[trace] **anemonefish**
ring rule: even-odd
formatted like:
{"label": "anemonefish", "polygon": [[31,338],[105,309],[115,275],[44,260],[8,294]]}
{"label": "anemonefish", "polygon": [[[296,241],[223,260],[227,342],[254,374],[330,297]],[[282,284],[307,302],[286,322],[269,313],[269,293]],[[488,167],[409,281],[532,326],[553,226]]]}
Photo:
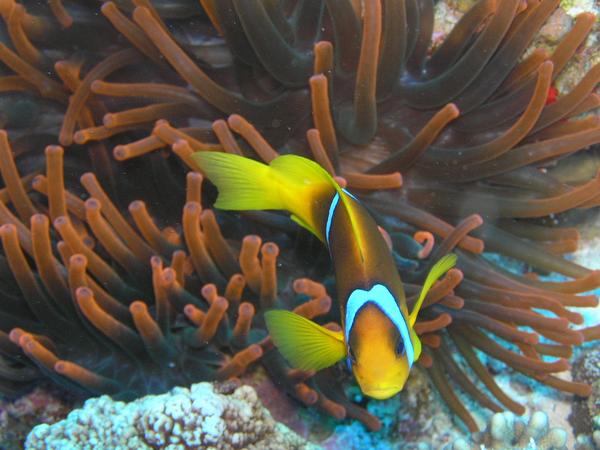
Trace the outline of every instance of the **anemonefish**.
{"label": "anemonefish", "polygon": [[192,156],[202,171],[216,186],[219,192],[215,207],[230,210],[288,210],[294,221],[311,232],[327,245],[335,268],[337,294],[341,311],[342,331],[332,331],[295,313],[283,310],[272,310],[265,313],[266,324],[275,345],[291,365],[300,369],[317,371],[330,366],[345,358],[364,394],[377,399],[384,399],[393,396],[403,388],[411,368],[421,354],[421,343],[414,329],[417,315],[428,290],[437,279],[455,264],[456,255],[446,255],[431,269],[420,295],[409,315],[402,283],[391,253],[374,219],[356,197],[342,187],[318,164],[308,159],[294,155],[278,156],[267,165],[238,155],[212,152],[198,152]]}

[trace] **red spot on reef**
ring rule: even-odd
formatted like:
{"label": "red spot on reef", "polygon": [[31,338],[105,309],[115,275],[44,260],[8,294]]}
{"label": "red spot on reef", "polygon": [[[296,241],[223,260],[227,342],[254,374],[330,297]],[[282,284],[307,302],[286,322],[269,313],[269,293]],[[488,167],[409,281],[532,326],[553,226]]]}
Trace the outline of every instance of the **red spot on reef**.
{"label": "red spot on reef", "polygon": [[554,103],[557,99],[558,93],[559,93],[558,89],[554,86],[550,86],[549,90],[548,91],[546,102],[545,104],[548,105]]}

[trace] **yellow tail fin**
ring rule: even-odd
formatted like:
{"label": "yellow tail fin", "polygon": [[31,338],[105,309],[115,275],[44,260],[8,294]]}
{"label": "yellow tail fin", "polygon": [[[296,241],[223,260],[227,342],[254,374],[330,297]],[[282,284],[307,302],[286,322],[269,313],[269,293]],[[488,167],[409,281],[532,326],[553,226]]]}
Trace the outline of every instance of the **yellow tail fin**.
{"label": "yellow tail fin", "polygon": [[319,230],[321,224],[313,223],[310,211],[310,204],[315,195],[321,194],[328,188],[337,191],[350,217],[354,237],[362,248],[362,243],[350,197],[320,165],[309,159],[295,155],[285,155],[277,157],[268,165],[238,155],[215,152],[198,152],[191,155],[204,173],[218,187],[219,195],[214,207],[231,210],[250,210],[283,209],[292,213],[292,219],[324,241]]}
{"label": "yellow tail fin", "polygon": [[218,188],[219,194],[215,207],[222,209],[233,210],[285,209],[278,189],[274,189],[276,182],[270,167],[262,163],[238,155],[215,152],[197,152],[191,156],[198,164],[204,173]]}
{"label": "yellow tail fin", "polygon": [[192,156],[206,176],[218,187],[219,195],[214,207],[231,210],[251,210],[282,209],[291,212],[295,221],[321,238],[318,232],[319,224],[312,223],[309,205],[314,195],[328,189],[339,189],[338,185],[328,173],[314,161],[294,155],[284,155],[276,158],[268,165],[238,155],[214,152],[197,152]]}

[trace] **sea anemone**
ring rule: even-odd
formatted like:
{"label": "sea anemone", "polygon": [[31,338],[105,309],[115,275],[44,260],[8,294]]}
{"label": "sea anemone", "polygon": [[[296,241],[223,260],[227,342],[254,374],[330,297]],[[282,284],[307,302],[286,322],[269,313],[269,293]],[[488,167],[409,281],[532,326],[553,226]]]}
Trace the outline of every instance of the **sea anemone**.
{"label": "sea anemone", "polygon": [[[502,392],[476,351],[481,351],[532,378],[566,392],[588,396],[590,386],[553,376],[567,368],[573,345],[600,337],[600,326],[575,331],[568,326],[584,320],[567,306],[597,306],[596,296],[575,295],[600,286],[600,275],[560,257],[576,249],[578,230],[559,226],[547,217],[598,206],[600,177],[573,178],[583,161],[572,155],[600,141],[598,115],[580,116],[600,106],[594,90],[600,76],[600,65],[593,66],[577,85],[553,98],[555,80],[584,42],[596,18],[583,12],[552,52],[540,49],[521,57],[540,28],[557,6],[558,1],[481,0],[468,11],[442,43],[432,48],[433,1],[315,1],[201,0],[201,6],[174,1],[103,2],[100,18],[92,8],[51,1],[49,7],[0,1],[11,45],[0,44],[0,58],[12,72],[0,79],[0,89],[13,106],[3,119],[15,151],[2,133],[0,169],[6,187],[0,208],[5,259],[3,285],[16,280],[22,292],[6,289],[7,301],[2,305],[3,353],[11,362],[6,367],[37,377],[23,353],[47,376],[93,393],[161,390],[176,383],[236,375],[258,357],[291,394],[308,404],[317,404],[336,417],[355,416],[376,429],[377,421],[345,398],[336,368],[314,375],[287,368],[264,334],[260,314],[265,307],[295,307],[296,296],[278,294],[275,267],[277,246],[264,244],[262,263],[258,263],[259,238],[243,236],[256,232],[275,241],[291,260],[280,286],[305,273],[319,282],[296,281],[295,289],[310,296],[311,316],[322,315],[324,321],[340,321],[330,308],[325,288],[332,276],[321,248],[284,216],[272,213],[219,214],[229,240],[224,239],[209,204],[211,192],[200,193],[201,176],[187,171],[197,169],[189,155],[195,151],[228,151],[269,161],[280,153],[292,152],[313,158],[359,195],[386,231],[411,303],[431,264],[451,250],[459,255],[458,265],[429,294],[418,330],[428,348],[419,361],[450,408],[474,431],[478,427],[456,393],[456,387],[496,413],[504,408],[520,414],[525,409]],[[516,259],[542,272],[556,272],[572,279],[554,283],[509,272],[482,254],[484,249]],[[62,146],[66,149],[67,176],[83,174],[80,181],[89,198],[83,203],[76,178],[63,181]],[[19,388],[14,376],[2,376],[5,393]],[[122,214],[132,199],[143,198],[130,204],[131,221]],[[244,342],[235,337],[241,327],[248,335]],[[253,301],[230,308],[248,294]],[[188,197],[179,222],[181,198]],[[111,162],[107,144],[120,165]],[[204,300],[194,294],[203,285]],[[157,212],[151,219],[145,205]]]}
{"label": "sea anemone", "polygon": [[35,206],[19,179],[5,132],[0,132],[2,166],[7,186],[2,192],[7,203],[27,205],[32,209],[14,215],[3,202],[0,206],[0,235],[4,252],[3,292],[6,298],[1,317],[8,332],[1,332],[3,361],[0,387],[4,395],[15,395],[43,376],[84,395],[110,394],[118,398],[131,399],[144,394],[162,392],[172,386],[189,384],[196,380],[223,380],[241,375],[248,366],[262,357],[262,363],[288,392],[307,404],[318,404],[326,411],[339,418],[350,414],[377,429],[378,421],[361,408],[349,402],[337,387],[324,394],[318,384],[333,384],[323,373],[314,381],[312,373],[293,370],[276,354],[264,328],[262,312],[276,304],[310,318],[326,314],[332,305],[322,285],[307,279],[297,279],[292,288],[303,296],[298,299],[287,285],[287,295],[278,294],[278,244],[265,242],[257,235],[247,235],[239,242],[225,240],[212,209],[202,209],[202,176],[192,171],[188,173],[186,198],[179,231],[169,227],[159,229],[142,200],[129,204],[129,212],[137,230],[130,225],[104,191],[92,173],[82,174],[81,183],[90,196],[84,201],[64,188],[62,146],[46,147],[46,175],[37,175],[31,182],[32,190],[43,195]]}

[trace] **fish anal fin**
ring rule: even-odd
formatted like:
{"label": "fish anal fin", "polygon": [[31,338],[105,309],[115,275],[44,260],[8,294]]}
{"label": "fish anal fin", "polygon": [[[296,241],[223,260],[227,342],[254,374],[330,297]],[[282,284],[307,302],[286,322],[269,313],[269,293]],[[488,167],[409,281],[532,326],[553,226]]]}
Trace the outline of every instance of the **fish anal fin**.
{"label": "fish anal fin", "polygon": [[317,371],[333,365],[346,356],[346,351],[342,333],[329,330],[293,312],[282,310],[275,310],[265,313],[265,319],[268,330],[275,345],[287,361],[293,366],[302,370],[312,370]]}

